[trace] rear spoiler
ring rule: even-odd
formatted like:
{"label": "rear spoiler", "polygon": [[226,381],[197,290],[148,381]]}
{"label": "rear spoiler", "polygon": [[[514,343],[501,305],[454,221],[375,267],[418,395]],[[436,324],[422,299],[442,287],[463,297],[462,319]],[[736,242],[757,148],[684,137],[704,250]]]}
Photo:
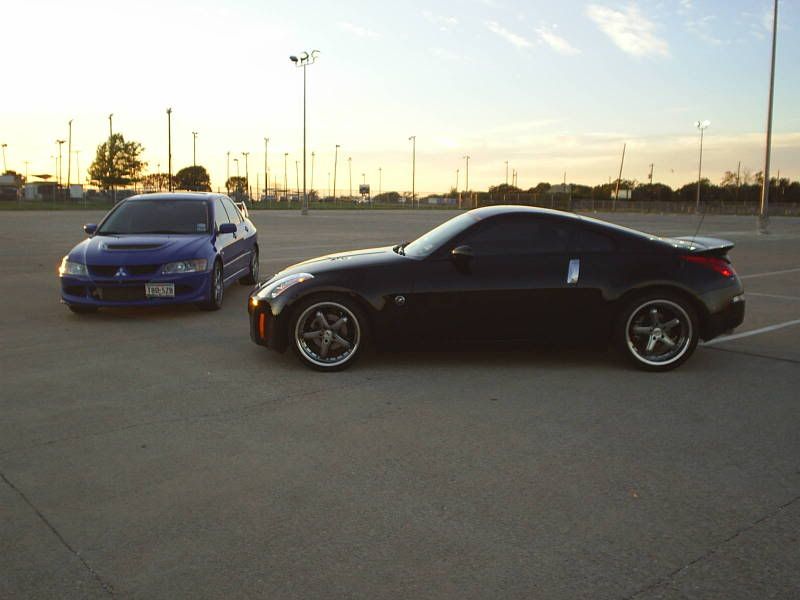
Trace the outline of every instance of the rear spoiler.
{"label": "rear spoiler", "polygon": [[681,247],[685,248],[694,254],[701,255],[708,255],[721,257],[725,257],[728,251],[734,248],[735,243],[731,241],[717,238],[707,237],[703,237],[684,236],[672,239],[678,242]]}

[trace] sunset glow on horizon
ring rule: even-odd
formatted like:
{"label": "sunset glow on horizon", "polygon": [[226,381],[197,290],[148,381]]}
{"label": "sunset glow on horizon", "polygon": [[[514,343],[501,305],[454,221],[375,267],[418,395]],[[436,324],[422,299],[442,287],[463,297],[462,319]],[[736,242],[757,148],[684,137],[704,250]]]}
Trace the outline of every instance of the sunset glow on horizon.
{"label": "sunset glow on horizon", "polygon": [[[295,161],[302,161],[302,72],[289,61],[289,55],[319,49],[319,61],[308,68],[308,178],[311,182],[311,152],[315,152],[314,188],[326,193],[333,176],[335,144],[340,144],[337,181],[338,194],[349,189],[348,157],[352,157],[352,184],[355,191],[364,178],[377,193],[380,168],[383,191],[411,191],[411,136],[416,136],[416,189],[419,194],[445,192],[465,179],[464,155],[470,154],[470,187],[475,190],[505,182],[505,162],[518,173],[519,186],[526,189],[542,181],[599,184],[617,176],[623,144],[627,144],[623,178],[645,182],[652,162],[655,181],[677,187],[697,177],[698,137],[694,121],[711,120],[704,142],[704,175],[718,183],[726,170],[763,170],[772,4],[769,0],[612,2],[601,0],[562,3],[484,0],[460,3],[410,1],[399,5],[357,2],[292,4],[241,0],[220,4],[206,0],[163,3],[81,0],[71,3],[32,0],[11,2],[4,9],[5,40],[18,83],[12,94],[7,86],[0,123],[0,142],[7,144],[7,168],[28,174],[53,174],[58,139],[66,139],[68,120],[73,119],[73,183],[79,166],[83,184],[98,145],[108,139],[108,114],[113,113],[113,132],[142,143],[148,172],[167,171],[167,107],[172,107],[173,173],[192,164],[192,131],[197,131],[197,163],[209,169],[214,191],[225,186],[227,152],[231,152],[230,172],[245,175],[243,152],[247,152],[251,187],[263,187],[265,138],[269,138],[270,181],[283,185],[285,152],[288,187],[296,187]],[[772,175],[800,179],[800,83],[798,79],[800,4],[780,3],[772,168]]]}

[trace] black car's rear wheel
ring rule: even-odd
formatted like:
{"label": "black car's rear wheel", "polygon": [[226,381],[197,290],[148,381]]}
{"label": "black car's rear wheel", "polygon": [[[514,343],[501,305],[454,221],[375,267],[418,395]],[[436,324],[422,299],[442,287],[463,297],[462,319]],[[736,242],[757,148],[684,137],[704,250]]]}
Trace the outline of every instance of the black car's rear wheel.
{"label": "black car's rear wheel", "polygon": [[341,370],[353,363],[362,351],[366,336],[366,321],[363,313],[356,304],[346,298],[336,296],[329,299],[317,298],[304,302],[295,310],[290,326],[291,343],[301,360],[314,369],[325,371]]}
{"label": "black car's rear wheel", "polygon": [[685,300],[677,295],[663,293],[642,296],[631,302],[621,314],[617,324],[617,335],[619,348],[640,368],[651,371],[666,371],[675,368],[687,360],[695,350],[698,340],[698,324],[696,314],[692,306]]}

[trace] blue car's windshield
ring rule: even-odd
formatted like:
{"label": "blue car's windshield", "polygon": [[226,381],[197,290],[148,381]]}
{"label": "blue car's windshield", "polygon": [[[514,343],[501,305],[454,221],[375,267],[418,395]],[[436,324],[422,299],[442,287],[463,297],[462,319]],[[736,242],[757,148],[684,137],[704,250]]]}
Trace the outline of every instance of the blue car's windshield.
{"label": "blue car's windshield", "polygon": [[411,257],[423,258],[428,256],[448,241],[478,221],[478,217],[470,213],[464,213],[449,220],[430,231],[419,238],[403,247],[404,254]]}
{"label": "blue car's windshield", "polygon": [[137,200],[125,201],[108,215],[95,233],[99,235],[126,234],[203,234],[209,232],[209,220],[207,204],[201,200],[169,199]]}

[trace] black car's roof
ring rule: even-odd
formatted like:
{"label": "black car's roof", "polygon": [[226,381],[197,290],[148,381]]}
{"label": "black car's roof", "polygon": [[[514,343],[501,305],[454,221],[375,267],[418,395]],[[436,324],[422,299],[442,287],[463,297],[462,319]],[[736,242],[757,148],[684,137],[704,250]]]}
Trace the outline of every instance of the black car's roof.
{"label": "black car's roof", "polygon": [[528,214],[552,216],[586,223],[610,229],[616,232],[650,240],[660,240],[660,237],[648,233],[615,224],[610,222],[595,218],[558,210],[537,207],[514,205],[498,205],[478,208],[471,211],[470,212],[480,219],[506,214]]}

